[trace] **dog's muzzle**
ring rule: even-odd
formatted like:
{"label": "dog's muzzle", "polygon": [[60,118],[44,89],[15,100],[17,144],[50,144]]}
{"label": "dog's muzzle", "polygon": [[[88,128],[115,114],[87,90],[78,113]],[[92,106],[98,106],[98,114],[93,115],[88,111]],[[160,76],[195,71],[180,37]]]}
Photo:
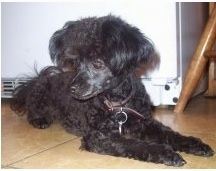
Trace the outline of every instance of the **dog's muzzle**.
{"label": "dog's muzzle", "polygon": [[81,74],[72,81],[70,85],[70,95],[76,99],[82,100],[86,100],[96,96],[104,90],[103,82],[99,82],[98,80],[95,80],[85,76],[83,73],[83,75]]}
{"label": "dog's muzzle", "polygon": [[112,73],[109,69],[109,68],[104,65],[103,66],[102,68],[95,68],[93,64],[89,62],[86,63],[85,62],[79,71],[78,71],[76,76],[71,80],[70,85],[70,90],[71,96],[77,99],[84,100],[86,100],[98,95],[98,94],[111,87],[112,83],[111,83],[114,77],[113,77]]}
{"label": "dog's muzzle", "polygon": [[70,92],[71,96],[77,99],[82,100],[86,100],[96,96],[103,91],[102,90],[102,89],[93,90],[93,88],[89,87],[89,89],[80,89],[78,85],[72,85],[70,88]]}

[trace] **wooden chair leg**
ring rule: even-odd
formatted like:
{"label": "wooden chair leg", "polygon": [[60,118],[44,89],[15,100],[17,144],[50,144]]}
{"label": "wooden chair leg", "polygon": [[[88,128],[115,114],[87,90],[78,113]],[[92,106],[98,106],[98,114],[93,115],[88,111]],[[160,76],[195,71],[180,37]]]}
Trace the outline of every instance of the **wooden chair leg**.
{"label": "wooden chair leg", "polygon": [[187,70],[185,78],[183,85],[178,102],[174,109],[174,112],[178,113],[183,112],[184,109],[188,101],[196,87],[203,73],[206,66],[208,60],[204,57],[204,52],[212,49],[216,36],[216,8],[215,6],[210,16],[203,32],[200,40],[197,47],[194,55]]}
{"label": "wooden chair leg", "polygon": [[216,50],[213,50],[205,52],[204,56],[208,59],[209,63],[208,84],[208,89],[206,93],[205,92],[205,97],[216,97]]}
{"label": "wooden chair leg", "polygon": [[214,59],[210,59],[209,70],[209,74],[208,89],[208,95],[209,97],[213,97],[216,96],[216,84],[215,75],[215,71],[216,63]]}

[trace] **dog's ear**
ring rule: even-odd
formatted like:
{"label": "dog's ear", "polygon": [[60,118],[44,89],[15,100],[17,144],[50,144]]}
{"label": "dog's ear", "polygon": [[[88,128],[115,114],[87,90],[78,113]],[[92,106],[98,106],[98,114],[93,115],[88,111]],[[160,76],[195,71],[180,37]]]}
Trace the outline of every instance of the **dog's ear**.
{"label": "dog's ear", "polygon": [[106,59],[108,56],[108,62],[111,66],[115,73],[120,73],[126,71],[131,71],[131,69],[135,69],[140,63],[144,63],[148,62],[151,56],[154,52],[154,46],[151,40],[144,36],[139,30],[139,29],[128,24],[119,18],[110,16],[103,24],[102,27],[102,34],[103,38],[102,39],[104,49],[105,48],[107,48],[103,50],[108,52],[106,54]]}
{"label": "dog's ear", "polygon": [[71,29],[74,25],[74,21],[68,21],[70,22],[66,22],[62,29],[59,30],[54,33],[51,37],[49,43],[49,51],[52,62],[56,64],[65,71],[75,72],[76,68],[75,67],[74,61],[77,57],[77,55],[74,55],[73,50],[74,49],[70,48],[69,49],[70,39],[67,38],[71,35],[67,34],[67,30]]}
{"label": "dog's ear", "polygon": [[69,48],[68,47],[70,43],[70,39],[68,37],[71,35],[67,34],[67,30],[70,30],[74,25],[74,21],[68,21],[70,22],[66,22],[62,29],[57,30],[51,37],[49,43],[49,51],[52,62],[53,62],[59,66],[60,66],[64,65],[64,61],[67,60],[69,59],[67,58],[71,58],[71,59],[75,58],[75,54],[74,56],[72,52],[69,51],[73,51]]}
{"label": "dog's ear", "polygon": [[58,64],[60,62],[61,58],[62,55],[63,57],[63,52],[64,46],[63,37],[65,33],[65,31],[61,29],[61,30],[56,31],[51,37],[49,43],[49,51],[52,62],[55,62],[53,63]]}

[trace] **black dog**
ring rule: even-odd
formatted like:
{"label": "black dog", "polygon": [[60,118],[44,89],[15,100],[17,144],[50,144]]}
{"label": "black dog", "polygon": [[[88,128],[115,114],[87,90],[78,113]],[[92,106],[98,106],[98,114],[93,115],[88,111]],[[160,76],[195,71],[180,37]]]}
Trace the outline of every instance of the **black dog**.
{"label": "black dog", "polygon": [[210,147],[197,138],[183,136],[158,122],[154,120],[151,114],[151,104],[150,99],[141,80],[134,75],[135,69],[142,63],[149,64],[154,58],[154,47],[150,40],[141,34],[139,30],[123,21],[119,17],[109,16],[97,18],[88,18],[76,21],[66,23],[64,27],[53,34],[50,41],[50,54],[53,61],[57,63],[57,66],[48,67],[43,70],[34,78],[17,88],[14,93],[14,98],[11,105],[12,109],[20,114],[27,110],[28,116],[28,120],[35,128],[47,128],[55,120],[59,121],[66,130],[72,133],[83,137],[81,148],[90,151],[103,154],[133,158],[138,160],[159,163],[163,163],[167,165],[182,166],[187,162],[175,151],[182,151],[201,156],[212,156],[214,152]]}

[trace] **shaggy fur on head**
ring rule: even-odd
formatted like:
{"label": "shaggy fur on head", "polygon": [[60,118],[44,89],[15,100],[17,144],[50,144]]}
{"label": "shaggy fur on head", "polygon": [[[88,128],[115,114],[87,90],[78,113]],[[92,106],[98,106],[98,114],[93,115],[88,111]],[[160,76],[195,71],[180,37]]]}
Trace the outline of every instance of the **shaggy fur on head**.
{"label": "shaggy fur on head", "polygon": [[51,59],[55,62],[60,66],[65,67],[68,63],[72,62],[73,65],[78,65],[82,62],[84,62],[80,60],[94,60],[98,59],[103,60],[106,64],[116,75],[126,71],[130,72],[140,63],[147,62],[154,49],[150,40],[145,37],[140,32],[136,27],[131,26],[119,18],[111,16],[105,16],[107,17],[93,18],[87,18],[77,21],[67,22],[62,29],[55,32],[51,38],[49,47]]}
{"label": "shaggy fur on head", "polygon": [[158,163],[175,166],[182,166],[187,162],[175,151],[182,151],[196,155],[203,156],[212,156],[214,152],[209,146],[197,138],[183,136],[158,122],[151,116],[151,101],[140,79],[134,75],[135,70],[143,62],[146,66],[156,59],[154,53],[154,47],[151,41],[146,37],[136,28],[117,17],[109,15],[104,17],[96,18],[87,18],[76,21],[67,22],[63,28],[54,33],[50,40],[50,46],[49,46],[51,58],[57,65],[45,68],[34,78],[17,88],[14,92],[14,97],[10,107],[19,114],[26,112],[30,124],[37,128],[42,129],[49,127],[53,121],[58,121],[69,132],[82,137],[81,149],[103,154],[133,158],[142,161]]}

